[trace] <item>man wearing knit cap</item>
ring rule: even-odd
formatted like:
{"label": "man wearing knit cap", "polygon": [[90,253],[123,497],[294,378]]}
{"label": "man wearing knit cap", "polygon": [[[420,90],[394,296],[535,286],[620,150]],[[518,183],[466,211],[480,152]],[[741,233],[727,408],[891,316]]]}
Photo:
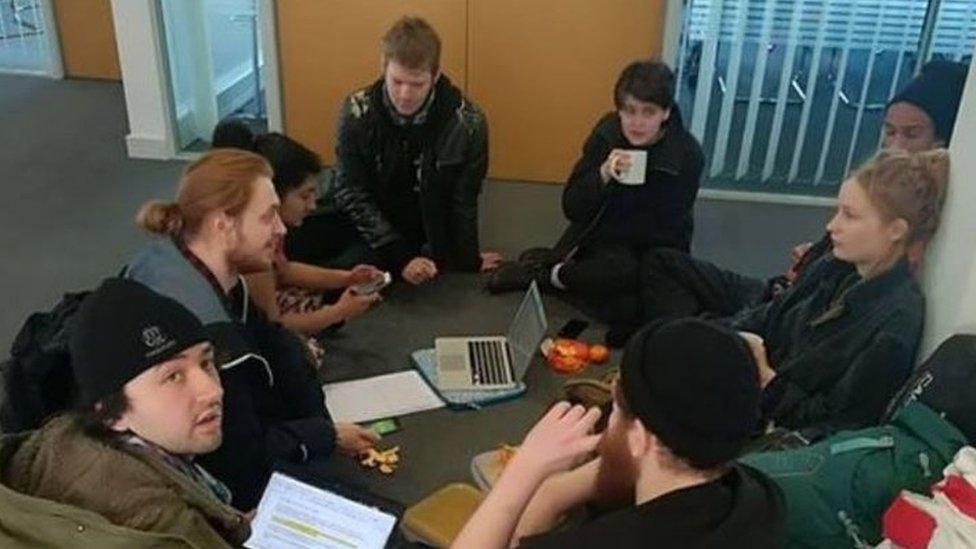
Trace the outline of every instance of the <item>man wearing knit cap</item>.
{"label": "man wearing knit cap", "polygon": [[[754,469],[732,463],[752,433],[759,418],[760,391],[754,360],[745,340],[734,331],[696,318],[649,325],[629,341],[622,362],[620,379],[614,386],[614,407],[603,437],[591,434],[600,412],[559,402],[531,430],[499,480],[453,545],[466,548],[535,547],[571,548],[582,547],[777,547],[782,543],[784,510],[781,496],[774,484]],[[567,512],[586,503],[615,503],[619,508],[579,526],[547,534]],[[598,457],[573,471],[563,473],[570,465],[596,449]]]}
{"label": "man wearing knit cap", "polygon": [[199,320],[177,302],[128,279],[108,279],[82,303],[72,326],[69,344],[82,409],[52,418],[39,431],[0,438],[0,546],[35,546],[137,547],[179,545],[198,547],[240,546],[249,535],[248,519],[230,506],[230,491],[194,462],[195,455],[213,451],[221,445],[223,392],[214,363],[213,349]]}
{"label": "man wearing knit cap", "polygon": [[966,65],[937,59],[925,65],[920,73],[895,95],[888,104],[884,122],[884,147],[916,152],[928,150],[949,145],[968,70]]}

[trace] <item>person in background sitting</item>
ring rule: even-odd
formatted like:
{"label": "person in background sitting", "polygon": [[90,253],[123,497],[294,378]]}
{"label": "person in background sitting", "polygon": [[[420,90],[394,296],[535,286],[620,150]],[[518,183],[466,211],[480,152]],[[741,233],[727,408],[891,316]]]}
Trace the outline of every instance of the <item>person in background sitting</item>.
{"label": "person in background sitting", "polygon": [[[314,336],[324,329],[341,323],[365,312],[380,299],[379,293],[359,294],[352,288],[358,284],[370,283],[383,275],[378,269],[370,265],[359,265],[350,270],[332,269],[289,260],[286,256],[283,238],[277,242],[272,270],[247,275],[247,280],[254,302],[265,311],[269,318],[308,336]],[[318,187],[316,178],[322,170],[321,160],[316,154],[299,143],[277,132],[254,135],[245,123],[238,121],[229,121],[221,124],[215,129],[211,145],[216,148],[228,147],[252,151],[266,158],[273,170],[272,181],[280,202],[279,213],[284,224],[289,230],[299,227],[304,219],[315,207]],[[338,297],[330,295],[338,290]]]}

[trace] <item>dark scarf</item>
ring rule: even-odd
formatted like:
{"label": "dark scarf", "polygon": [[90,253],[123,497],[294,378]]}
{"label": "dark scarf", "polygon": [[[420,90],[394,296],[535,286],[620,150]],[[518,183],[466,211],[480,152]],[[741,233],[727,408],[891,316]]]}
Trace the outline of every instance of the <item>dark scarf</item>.
{"label": "dark scarf", "polygon": [[189,458],[173,454],[153,443],[144,439],[133,433],[129,432],[120,436],[120,441],[125,445],[136,448],[144,448],[153,452],[158,455],[168,464],[185,475],[199,485],[205,488],[226,505],[230,505],[232,497],[230,489]]}
{"label": "dark scarf", "polygon": [[414,126],[419,126],[423,125],[427,122],[430,110],[434,102],[437,83],[435,80],[424,102],[418,111],[411,115],[403,115],[398,112],[392,102],[386,89],[385,84],[382,85],[381,95],[383,104],[394,124],[399,127]]}

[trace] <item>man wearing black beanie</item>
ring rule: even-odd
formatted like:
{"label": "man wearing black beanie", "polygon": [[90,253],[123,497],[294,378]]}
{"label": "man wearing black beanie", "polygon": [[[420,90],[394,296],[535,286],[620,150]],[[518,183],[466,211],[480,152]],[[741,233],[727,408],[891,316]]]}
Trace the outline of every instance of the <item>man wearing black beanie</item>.
{"label": "man wearing black beanie", "polygon": [[891,148],[914,152],[924,151],[949,145],[968,72],[968,65],[936,59],[926,64],[918,75],[906,84],[889,102],[885,113],[884,126],[884,148]]}
{"label": "man wearing black beanie", "polygon": [[[626,346],[619,380],[614,387],[614,408],[603,436],[590,434],[600,412],[559,403],[532,429],[487,498],[454,542],[455,548],[498,548],[512,545],[566,549],[580,547],[779,547],[783,540],[785,514],[781,494],[772,482],[754,469],[732,463],[752,433],[759,419],[760,388],[753,356],[744,338],[730,329],[697,318],[651,324],[637,333]],[[566,512],[583,504],[600,502],[624,506],[577,527],[546,534]],[[572,462],[596,449],[599,457],[570,472],[563,472]]]}
{"label": "man wearing black beanie", "polygon": [[196,455],[214,451],[222,442],[223,392],[215,366],[213,349],[199,320],[178,303],[128,279],[109,279],[84,300],[70,328],[69,346],[81,404],[80,410],[54,417],[36,432],[9,435],[0,440],[0,547],[76,546],[99,547],[137,547],[160,546],[224,547],[241,545],[250,534],[247,518],[231,506],[231,492],[193,461]]}

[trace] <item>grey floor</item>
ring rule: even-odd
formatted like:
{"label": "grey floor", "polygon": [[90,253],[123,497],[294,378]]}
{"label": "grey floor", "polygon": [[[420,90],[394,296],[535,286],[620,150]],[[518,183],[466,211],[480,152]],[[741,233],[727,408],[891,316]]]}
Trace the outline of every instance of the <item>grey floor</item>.
{"label": "grey floor", "polygon": [[[152,197],[171,197],[183,163],[127,159],[125,151],[126,117],[120,84],[88,81],[63,81],[0,75],[0,178],[4,199],[0,201],[0,249],[4,250],[0,278],[4,306],[0,312],[0,354],[5,355],[14,335],[28,313],[52,306],[63,292],[93,287],[101,278],[114,274],[145,240],[131,220],[139,204]],[[361,324],[352,324],[331,344],[337,360],[326,376],[337,380],[355,376],[352,364],[362,364],[358,372],[379,373],[407,367],[407,353],[448,329],[497,331],[505,326],[518,296],[494,300],[477,290],[476,276],[452,277],[418,292],[398,292]],[[558,391],[559,382],[541,368],[535,366],[529,374],[530,394],[524,399],[479,412],[459,415],[445,410],[406,419],[404,432],[392,440],[412,447],[400,479],[391,483],[372,478],[378,489],[405,502],[413,501],[441,482],[464,479],[471,452],[516,438]],[[793,243],[818,237],[829,212],[818,208],[701,200],[696,209],[697,225],[694,246],[696,254],[750,274],[763,275],[779,272],[785,266],[788,249]],[[484,245],[510,255],[526,247],[551,244],[565,225],[559,210],[559,185],[489,181],[483,196],[482,227]],[[554,324],[575,314],[563,304],[546,299]],[[458,298],[437,297],[438,287]]]}

